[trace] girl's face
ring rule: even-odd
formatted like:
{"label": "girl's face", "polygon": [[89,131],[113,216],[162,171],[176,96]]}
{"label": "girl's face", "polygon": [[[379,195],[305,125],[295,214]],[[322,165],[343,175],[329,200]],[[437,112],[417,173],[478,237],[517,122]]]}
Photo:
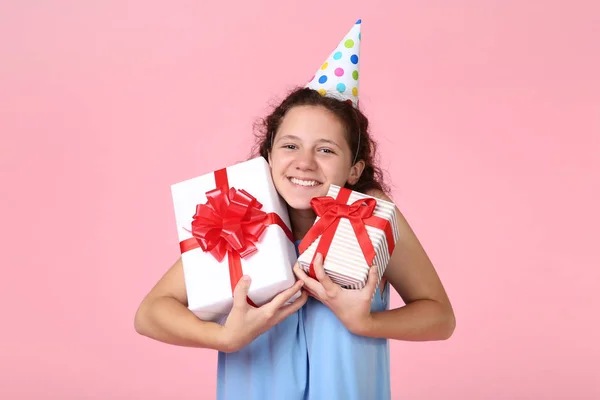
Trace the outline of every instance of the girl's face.
{"label": "girl's face", "polygon": [[363,167],[363,162],[359,161],[354,166],[350,165],[354,157],[347,141],[342,124],[335,115],[322,106],[295,106],[287,112],[275,136],[271,152],[269,158],[274,184],[277,190],[291,208],[299,210],[310,209],[310,201],[313,197],[326,196],[330,183],[343,187],[346,182],[353,184],[357,182]]}

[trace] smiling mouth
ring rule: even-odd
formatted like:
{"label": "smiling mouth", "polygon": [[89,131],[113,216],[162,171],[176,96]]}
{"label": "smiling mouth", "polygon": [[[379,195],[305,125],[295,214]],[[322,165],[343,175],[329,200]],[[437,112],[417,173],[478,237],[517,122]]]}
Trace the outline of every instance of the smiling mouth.
{"label": "smiling mouth", "polygon": [[318,181],[314,180],[308,180],[300,179],[292,177],[288,177],[291,183],[297,186],[308,187],[315,187],[321,185],[322,185],[322,183]]}

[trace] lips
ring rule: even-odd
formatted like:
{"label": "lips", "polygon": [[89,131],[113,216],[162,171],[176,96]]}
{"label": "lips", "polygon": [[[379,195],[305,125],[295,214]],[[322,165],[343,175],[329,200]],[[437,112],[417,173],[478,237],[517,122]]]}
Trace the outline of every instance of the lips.
{"label": "lips", "polygon": [[289,181],[293,184],[297,186],[306,187],[315,187],[320,185],[323,184],[319,181],[311,179],[304,179],[293,177],[288,177]]}

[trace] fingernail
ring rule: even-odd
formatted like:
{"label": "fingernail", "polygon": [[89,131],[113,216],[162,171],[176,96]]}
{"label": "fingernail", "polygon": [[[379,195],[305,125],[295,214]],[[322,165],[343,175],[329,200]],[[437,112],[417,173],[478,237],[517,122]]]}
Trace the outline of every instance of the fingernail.
{"label": "fingernail", "polygon": [[245,275],[241,278],[245,281],[249,281],[251,280],[250,276],[246,275]]}

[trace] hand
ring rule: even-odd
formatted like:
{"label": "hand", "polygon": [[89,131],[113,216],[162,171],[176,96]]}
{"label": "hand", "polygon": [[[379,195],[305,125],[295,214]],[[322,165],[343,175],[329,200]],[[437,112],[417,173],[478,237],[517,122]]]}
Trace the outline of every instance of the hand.
{"label": "hand", "polygon": [[237,284],[233,294],[233,306],[223,326],[223,338],[225,345],[224,352],[232,352],[237,351],[251,342],[257,337],[295,312],[305,304],[308,297],[306,292],[303,291],[300,297],[290,304],[284,305],[287,301],[299,291],[303,285],[303,281],[298,281],[292,286],[279,294],[268,303],[257,308],[253,307],[247,303],[247,297],[251,282],[250,276],[244,276]]}
{"label": "hand", "polygon": [[322,254],[318,253],[315,258],[314,263],[314,267],[317,280],[313,279],[304,272],[297,263],[294,268],[294,271],[299,280],[304,281],[304,291],[308,291],[310,296],[317,299],[330,308],[347,329],[355,334],[359,334],[371,322],[371,315],[370,310],[372,297],[376,289],[378,279],[377,274],[377,268],[373,265],[369,271],[366,284],[361,290],[349,289],[345,289],[331,280],[324,270]]}

